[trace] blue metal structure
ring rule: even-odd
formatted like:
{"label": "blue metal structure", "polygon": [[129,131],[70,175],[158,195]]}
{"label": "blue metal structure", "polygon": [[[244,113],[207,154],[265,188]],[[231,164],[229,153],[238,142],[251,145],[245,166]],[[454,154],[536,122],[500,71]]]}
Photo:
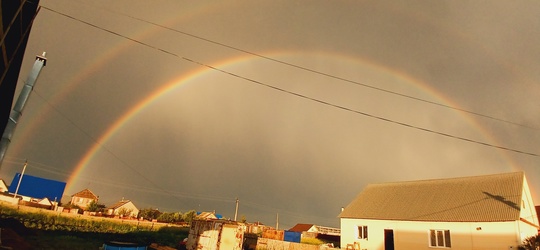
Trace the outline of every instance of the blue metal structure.
{"label": "blue metal structure", "polygon": [[[24,174],[21,180],[21,173],[16,173],[8,189],[8,192],[13,194],[17,191],[18,195],[41,199],[43,198],[47,198],[52,201],[60,201],[63,195],[65,189],[66,183],[54,180],[47,179]],[[18,190],[15,189],[19,186]]]}
{"label": "blue metal structure", "polygon": [[301,242],[301,237],[302,233],[301,232],[287,231],[288,230],[284,231],[284,241],[290,242],[294,242],[299,243]]}

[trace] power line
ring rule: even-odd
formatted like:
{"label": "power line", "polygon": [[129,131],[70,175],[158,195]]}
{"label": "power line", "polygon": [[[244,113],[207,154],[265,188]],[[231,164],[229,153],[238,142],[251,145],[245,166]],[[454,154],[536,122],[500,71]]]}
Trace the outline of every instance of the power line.
{"label": "power line", "polygon": [[120,162],[126,166],[146,181],[158,189],[176,199],[182,203],[178,196],[173,195],[169,190],[163,188],[144,175],[118,156],[104,145],[100,144],[98,140],[84,130],[73,121],[66,116],[55,107],[42,97],[38,92],[34,90],[34,94],[35,92],[37,97],[38,96],[45,101],[45,103],[49,106],[59,114],[67,121],[79,130],[85,135],[93,141],[93,143],[97,144],[108,153],[118,160]]}
{"label": "power line", "polygon": [[[41,99],[50,107],[72,125],[93,141],[93,143],[97,144],[109,154],[140,176],[156,188],[143,187],[143,188],[127,184],[120,184],[116,182],[107,182],[100,179],[99,180],[86,178],[94,183],[100,183],[106,185],[120,188],[122,187],[132,189],[132,190],[143,191],[147,193],[161,194],[165,194],[176,199],[181,202],[184,202],[178,198],[181,198],[199,200],[205,200],[225,202],[232,202],[232,198],[227,198],[207,195],[178,192],[163,188],[152,181],[126,162],[104,145],[99,143],[94,137],[84,130],[55,107],[48,102],[39,92],[38,90],[34,90],[35,95]],[[41,163],[35,162],[33,163],[41,165],[45,167],[36,167],[36,168],[46,172],[47,172],[70,177],[73,173],[66,173],[54,167],[43,164]],[[13,158],[21,160],[23,158]],[[55,170],[50,170],[51,167]],[[58,171],[60,172],[53,172]]]}
{"label": "power line", "polygon": [[128,37],[117,32],[113,31],[107,29],[91,23],[72,16],[52,9],[47,7],[42,7],[42,8],[95,28],[119,37],[132,41],[141,45],[195,64],[247,81],[262,86],[284,93],[332,107],[347,111],[382,121],[391,123],[425,132],[463,141],[494,148],[512,152],[536,157],[540,157],[540,154],[525,151],[502,146],[497,145],[468,138],[454,135],[410,124],[379,116],[356,110],[343,106],[335,104],[319,99],[271,85],[263,82],[239,75],[213,66],[185,57],[172,52],[149,44],[133,38]]}
{"label": "power line", "polygon": [[[378,87],[364,83],[334,75],[317,70],[273,58],[266,56],[230,45],[210,39],[183,31],[166,26],[140,18],[123,13],[103,8],[98,8],[100,9],[146,23],[152,25],[203,41],[230,49],[264,59],[312,73],[345,82],[368,88],[389,94],[398,96],[429,104],[434,105],[485,118],[534,130],[540,130],[539,128],[500,118],[490,115],[488,115],[473,111],[425,99]],[[169,53],[168,51],[164,51],[162,52]],[[99,7],[91,6],[95,8]]]}

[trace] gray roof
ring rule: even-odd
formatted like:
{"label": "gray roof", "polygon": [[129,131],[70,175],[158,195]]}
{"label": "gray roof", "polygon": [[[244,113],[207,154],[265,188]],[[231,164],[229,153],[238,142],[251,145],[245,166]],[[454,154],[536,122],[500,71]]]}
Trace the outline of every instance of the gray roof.
{"label": "gray roof", "polygon": [[122,200],[116,203],[110,207],[108,208],[111,209],[117,209],[131,202],[130,200],[126,200],[122,199]]}
{"label": "gray roof", "polygon": [[524,172],[519,172],[458,178],[375,184],[368,185],[341,213],[338,217],[345,218],[416,221],[474,222],[511,221],[519,220],[524,181]]}

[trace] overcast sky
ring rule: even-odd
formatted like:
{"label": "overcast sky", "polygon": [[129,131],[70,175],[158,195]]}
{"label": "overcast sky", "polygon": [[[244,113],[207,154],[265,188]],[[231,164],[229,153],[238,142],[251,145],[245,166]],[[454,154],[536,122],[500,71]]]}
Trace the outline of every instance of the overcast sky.
{"label": "overcast sky", "polygon": [[100,202],[108,206],[123,198],[132,200],[138,208],[157,208],[163,211],[215,211],[228,218],[234,217],[235,199],[240,199],[238,216],[275,226],[278,213],[280,228],[287,229],[300,222],[339,227],[338,213],[369,183],[421,180],[525,171],[536,204],[540,199],[540,70],[540,1],[333,1],[82,1],[40,0],[41,9],[34,22],[18,85],[22,87],[36,56],[46,50],[48,59],[24,112],[0,170],[0,176],[10,184],[14,174],[21,171],[24,161],[28,160],[27,174],[68,182],[65,195],[70,196],[86,187],[100,197]]}

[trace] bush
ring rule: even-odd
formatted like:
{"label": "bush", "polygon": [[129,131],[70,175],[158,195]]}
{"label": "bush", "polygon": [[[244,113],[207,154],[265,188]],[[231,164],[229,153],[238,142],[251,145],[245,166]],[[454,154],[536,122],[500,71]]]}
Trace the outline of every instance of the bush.
{"label": "bush", "polygon": [[518,246],[518,249],[521,250],[536,250],[540,249],[540,238],[537,234],[536,236],[532,236],[525,239],[522,244]]}
{"label": "bush", "polygon": [[301,241],[301,243],[315,245],[320,245],[325,243],[319,239],[315,238],[302,238]]}
{"label": "bush", "polygon": [[150,230],[150,228],[141,227],[141,226],[113,221],[103,221],[84,219],[84,218],[60,216],[59,214],[51,213],[45,213],[41,211],[35,212],[21,211],[14,208],[0,205],[0,216],[3,218],[13,218],[18,220],[26,227],[31,229],[50,230],[61,230],[79,232],[89,232],[106,233],[110,232],[123,233]]}

